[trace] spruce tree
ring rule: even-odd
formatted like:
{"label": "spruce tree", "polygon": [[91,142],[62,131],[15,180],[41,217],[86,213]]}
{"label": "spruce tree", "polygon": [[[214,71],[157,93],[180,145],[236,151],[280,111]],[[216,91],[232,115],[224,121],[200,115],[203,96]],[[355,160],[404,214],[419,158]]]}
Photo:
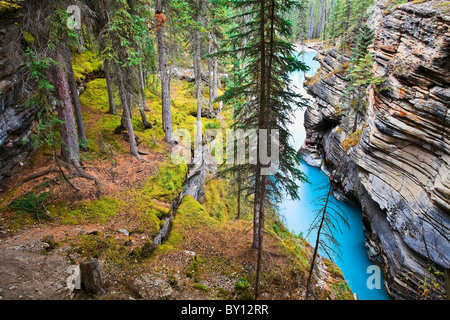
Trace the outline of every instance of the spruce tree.
{"label": "spruce tree", "polygon": [[372,71],[373,61],[371,54],[369,51],[369,47],[374,37],[373,31],[366,25],[362,25],[359,32],[359,37],[356,45],[353,50],[349,68],[348,77],[349,82],[345,94],[349,101],[351,109],[354,111],[355,116],[353,128],[353,132],[356,131],[358,122],[359,115],[364,113],[367,102],[366,99],[366,91],[370,84],[379,85],[383,80],[383,79],[374,75]]}
{"label": "spruce tree", "polygon": [[[295,58],[293,45],[286,40],[290,38],[291,24],[286,18],[289,11],[299,3],[288,0],[270,0],[250,1],[234,0],[229,3],[241,12],[245,9],[244,14],[239,14],[236,19],[248,14],[251,18],[244,33],[242,29],[234,30],[230,35],[235,49],[227,52],[241,53],[245,60],[241,71],[237,71],[236,82],[234,86],[225,92],[222,100],[227,101],[241,100],[234,110],[234,129],[257,129],[257,160],[255,164],[233,165],[231,170],[235,169],[241,171],[245,169],[252,179],[254,227],[253,247],[258,248],[257,271],[255,289],[256,297],[260,292],[260,281],[265,207],[281,200],[286,194],[293,198],[298,198],[298,181],[307,179],[298,168],[299,160],[296,152],[289,143],[290,134],[287,127],[291,120],[290,118],[297,107],[305,105],[302,97],[294,92],[288,75],[295,70],[307,70],[306,66]],[[265,130],[269,135],[273,135],[277,130],[279,134],[279,168],[269,176],[266,172],[273,163],[267,164],[262,157],[263,150],[268,152],[274,142],[269,138],[264,141],[260,137],[260,129]],[[246,37],[248,41],[244,47],[240,47],[242,37]]]}
{"label": "spruce tree", "polygon": [[170,102],[170,91],[169,76],[167,68],[167,56],[165,34],[165,27],[166,17],[163,11],[164,8],[162,0],[155,0],[155,15],[156,33],[158,53],[158,58],[161,81],[162,116],[163,129],[165,133],[165,139],[168,144],[173,144],[174,142],[172,119],[172,114]]}
{"label": "spruce tree", "polygon": [[[131,95],[134,89],[129,87],[131,82],[127,79],[133,78],[133,72],[141,62],[142,58],[135,45],[136,42],[140,43],[144,34],[145,19],[136,10],[137,6],[143,4],[139,1],[135,1],[133,11],[127,1],[117,0],[110,0],[108,8],[111,10],[108,16],[108,22],[105,33],[107,36],[107,41],[102,53],[106,60],[113,62],[115,66],[118,89],[123,111],[121,124],[116,132],[126,129],[128,133],[128,139],[130,147],[130,153],[139,159],[146,161],[139,153],[131,120]],[[142,11],[144,7],[139,7]]]}

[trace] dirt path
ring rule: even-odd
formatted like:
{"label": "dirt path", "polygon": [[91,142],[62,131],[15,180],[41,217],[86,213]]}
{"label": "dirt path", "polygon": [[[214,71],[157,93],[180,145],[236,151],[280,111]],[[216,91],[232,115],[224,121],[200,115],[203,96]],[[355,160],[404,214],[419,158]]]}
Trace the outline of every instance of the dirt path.
{"label": "dirt path", "polygon": [[48,245],[41,240],[47,235],[52,234],[51,230],[35,229],[31,229],[22,233],[9,238],[2,238],[0,244],[0,295],[2,300],[18,300],[22,299],[27,300],[57,300],[69,298],[69,293],[66,289],[66,280],[68,276],[66,273],[67,268],[70,264],[67,254],[66,248],[57,248],[54,252],[43,255],[42,250]]}

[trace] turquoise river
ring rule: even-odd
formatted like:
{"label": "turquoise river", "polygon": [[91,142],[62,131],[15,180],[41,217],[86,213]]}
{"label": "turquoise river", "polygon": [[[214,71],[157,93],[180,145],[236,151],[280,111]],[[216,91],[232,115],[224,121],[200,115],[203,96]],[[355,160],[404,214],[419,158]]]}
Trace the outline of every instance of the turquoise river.
{"label": "turquoise river", "polygon": [[[340,258],[332,257],[334,261],[342,271],[349,286],[360,300],[384,300],[389,299],[383,284],[382,272],[380,272],[380,289],[375,288],[367,283],[375,284],[376,280],[370,276],[375,275],[373,269],[374,263],[369,260],[366,251],[362,220],[361,209],[339,201],[333,197],[333,204],[339,207],[346,215],[349,228],[342,225],[342,233],[335,233],[336,237],[341,246]],[[327,177],[320,169],[301,163],[301,170],[306,173],[311,184],[302,184],[300,190],[300,200],[285,199],[280,206],[280,213],[288,229],[298,234],[303,234],[305,238],[318,206],[313,203],[314,199],[328,190],[317,190],[319,185],[329,187],[329,181]],[[298,109],[295,114],[290,130],[295,148],[299,149],[304,142],[306,134],[303,122],[304,110]],[[310,68],[306,76],[314,76],[320,64],[312,58],[316,55],[315,51],[307,50],[300,57]],[[301,94],[312,100],[313,98],[307,94],[302,85],[304,78],[303,72],[296,72],[291,75],[291,80]],[[308,242],[314,245],[317,233],[311,232],[307,238]],[[325,256],[324,252],[319,249],[319,253]]]}

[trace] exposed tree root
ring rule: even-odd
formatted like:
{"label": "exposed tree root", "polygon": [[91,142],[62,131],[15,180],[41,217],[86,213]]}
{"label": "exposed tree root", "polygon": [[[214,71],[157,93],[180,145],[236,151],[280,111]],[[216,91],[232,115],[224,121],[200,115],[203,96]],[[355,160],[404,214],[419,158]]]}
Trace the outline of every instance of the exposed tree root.
{"label": "exposed tree root", "polygon": [[61,171],[57,168],[53,168],[53,167],[43,171],[29,175],[29,176],[22,180],[18,183],[19,186],[26,182],[36,179],[49,174],[52,173],[57,173]]}
{"label": "exposed tree root", "polygon": [[[53,173],[59,174],[62,179],[68,183],[70,187],[71,187],[78,192],[81,190],[70,182],[71,179],[77,177],[95,181],[95,185],[98,187],[100,182],[93,176],[85,172],[81,165],[78,161],[72,161],[72,165],[56,157],[55,152],[52,158],[53,158],[53,163],[51,167],[47,169],[40,172],[34,173],[23,179],[19,181],[18,185],[22,185],[24,183],[47,175]],[[65,174],[63,168],[64,168],[68,171],[69,175]],[[56,183],[56,179],[50,179],[52,180]]]}
{"label": "exposed tree root", "polygon": [[147,152],[143,152],[145,151],[138,150],[138,153],[141,155],[149,155],[149,153]]}

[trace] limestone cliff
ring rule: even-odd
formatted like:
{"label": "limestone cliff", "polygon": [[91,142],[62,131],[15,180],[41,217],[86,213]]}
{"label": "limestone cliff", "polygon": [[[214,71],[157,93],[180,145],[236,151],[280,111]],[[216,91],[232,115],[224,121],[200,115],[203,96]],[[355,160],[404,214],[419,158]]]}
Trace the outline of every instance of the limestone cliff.
{"label": "limestone cliff", "polygon": [[26,81],[26,68],[22,66],[24,56],[20,53],[24,51],[25,41],[17,21],[21,19],[21,11],[16,9],[1,6],[0,10],[0,183],[6,178],[17,165],[25,161],[27,155],[30,150],[30,145],[23,142],[28,137],[32,129],[32,125],[33,121],[36,117],[37,111],[33,106],[26,107],[25,102],[27,95],[23,88]]}
{"label": "limestone cliff", "polygon": [[[374,67],[375,73],[386,78],[381,90],[368,89],[368,109],[358,125],[360,135],[349,144],[347,139],[352,133],[353,115],[348,112],[343,94],[347,83],[345,79],[348,57],[334,49],[322,52],[316,57],[321,63],[319,75],[307,81],[308,89],[315,98],[314,108],[305,113],[305,125],[307,129],[307,139],[302,149],[305,158],[310,164],[324,166],[335,183],[346,196],[357,200],[362,205],[368,255],[383,267],[388,291],[393,298],[417,298],[424,292],[419,287],[426,278],[431,278],[428,269],[430,264],[441,270],[450,267],[450,155],[449,151],[450,115],[450,22],[448,2],[436,1],[402,4],[387,11],[383,1],[379,1],[373,9],[370,25],[376,29],[373,49],[375,62]],[[350,148],[345,151],[342,145],[346,143]],[[435,291],[434,298],[439,297],[439,290]]]}

